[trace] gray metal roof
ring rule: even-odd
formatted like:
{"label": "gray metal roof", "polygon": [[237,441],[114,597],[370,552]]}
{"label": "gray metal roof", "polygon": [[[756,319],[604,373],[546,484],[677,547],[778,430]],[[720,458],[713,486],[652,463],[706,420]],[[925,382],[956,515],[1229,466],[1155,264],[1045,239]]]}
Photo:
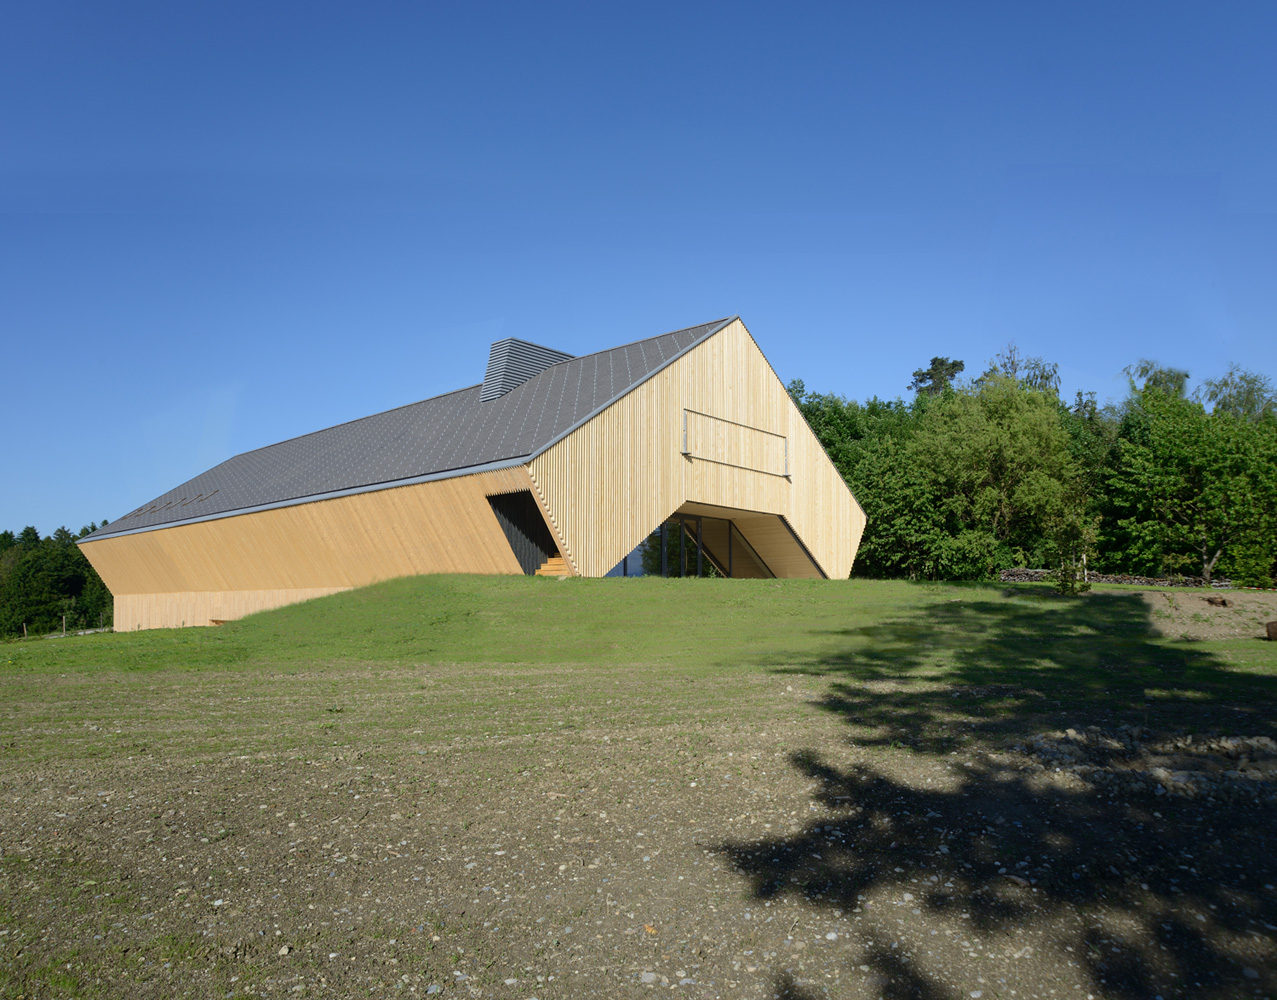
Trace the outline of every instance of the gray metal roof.
{"label": "gray metal roof", "polygon": [[551,365],[494,400],[480,401],[480,384],[237,455],[94,532],[85,541],[188,522],[464,474],[526,462],[732,321],[726,318]]}

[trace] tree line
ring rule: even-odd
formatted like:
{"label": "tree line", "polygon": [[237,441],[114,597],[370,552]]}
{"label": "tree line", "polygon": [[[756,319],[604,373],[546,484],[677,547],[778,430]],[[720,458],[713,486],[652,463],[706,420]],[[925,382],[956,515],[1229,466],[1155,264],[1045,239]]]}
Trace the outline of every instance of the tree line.
{"label": "tree line", "polygon": [[913,373],[912,398],[852,400],[837,395],[808,393],[800,379],[787,387],[820,441],[864,508],[869,521],[854,570],[857,576],[962,580],[989,579],[1012,567],[1049,568],[1066,591],[1080,589],[1083,565],[1096,572],[1155,576],[1229,577],[1237,584],[1272,588],[1277,572],[1277,396],[1270,378],[1236,366],[1188,393],[1188,372],[1143,360],[1126,369],[1130,391],[1120,403],[1100,406],[1094,394],[1079,392],[1070,404],[1059,398],[1058,366],[1008,347],[978,377],[963,379],[964,362],[939,356]]}
{"label": "tree line", "polygon": [[89,524],[76,535],[63,526],[43,539],[36,528],[29,526],[16,534],[10,530],[0,532],[0,637],[23,636],[24,624],[29,635],[46,634],[62,628],[64,615],[67,631],[112,625],[113,597],[75,542],[97,529],[98,524]]}

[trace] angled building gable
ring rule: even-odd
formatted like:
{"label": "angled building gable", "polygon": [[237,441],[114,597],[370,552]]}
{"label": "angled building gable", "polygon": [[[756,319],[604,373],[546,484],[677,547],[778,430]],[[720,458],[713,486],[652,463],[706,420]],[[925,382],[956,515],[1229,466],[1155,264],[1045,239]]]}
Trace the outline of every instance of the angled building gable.
{"label": "angled building gable", "polygon": [[[529,462],[529,472],[559,528],[575,570],[590,577],[604,574],[658,524],[687,505],[754,512],[779,517],[797,545],[784,545],[779,527],[773,560],[786,566],[783,575],[847,577],[865,525],[865,515],[740,318],[734,319]],[[805,547],[809,559],[794,557]]]}
{"label": "angled building gable", "polygon": [[731,321],[718,320],[588,355],[549,364],[498,396],[483,401],[481,384],[239,454],[99,529],[86,542],[131,532],[304,503],[516,465],[528,460]]}
{"label": "angled building gable", "polygon": [[[493,345],[484,383],[235,456],[81,540],[83,550],[114,594],[118,629],[206,624],[396,576],[441,572],[524,573],[543,571],[601,577],[671,516],[703,528],[706,548],[726,545],[714,562],[729,575],[844,577],[850,572],[865,517],[739,317],[694,326],[578,358],[512,338]],[[732,539],[737,540],[740,574],[732,571]]]}

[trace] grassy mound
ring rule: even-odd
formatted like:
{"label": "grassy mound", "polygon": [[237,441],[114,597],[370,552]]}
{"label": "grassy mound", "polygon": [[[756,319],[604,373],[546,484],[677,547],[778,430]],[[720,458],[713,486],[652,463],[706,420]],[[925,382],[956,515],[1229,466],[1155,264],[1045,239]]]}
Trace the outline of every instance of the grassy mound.
{"label": "grassy mound", "polygon": [[[826,708],[842,711],[850,698],[865,713],[917,735],[944,730],[951,703],[976,691],[984,710],[1008,723],[1075,707],[1132,712],[1142,724],[1158,713],[1171,725],[1187,712],[1197,721],[1215,700],[1241,703],[1274,701],[1274,648],[1252,636],[1206,642],[1162,637],[1160,605],[1139,592],[1116,588],[1068,600],[1033,585],[947,585],[868,581],[553,580],[515,577],[436,576],[399,579],[257,615],[218,628],[166,630],[11,643],[0,648],[9,702],[35,709],[60,692],[54,728],[34,728],[24,746],[66,754],[66,727],[101,717],[129,718],[161,740],[167,724],[221,738],[206,709],[231,690],[262,710],[236,719],[240,738],[264,747],[279,739],[276,712],[321,719],[323,731],[347,729],[359,703],[378,704],[377,715],[363,718],[370,737],[417,725],[422,703],[430,704],[433,724],[461,736],[533,731],[548,724],[604,726],[684,718],[730,718],[750,712],[769,714],[759,693],[786,676],[809,675],[834,681]],[[1202,603],[1208,631],[1238,609],[1216,609]],[[892,697],[865,693],[883,683],[894,687]],[[142,692],[171,691],[162,704]]]}

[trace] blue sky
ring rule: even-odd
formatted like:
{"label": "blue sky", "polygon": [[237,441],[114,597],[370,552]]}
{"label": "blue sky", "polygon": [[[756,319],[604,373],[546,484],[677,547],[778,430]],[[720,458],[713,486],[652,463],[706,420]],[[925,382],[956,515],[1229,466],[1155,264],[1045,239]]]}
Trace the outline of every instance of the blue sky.
{"label": "blue sky", "polygon": [[856,398],[903,395],[912,370],[940,353],[977,367],[1010,342],[1060,364],[1064,390],[1121,396],[1123,366],[1147,355],[1210,377],[1233,361],[1277,377],[1277,5],[1267,3],[682,5],[208,3],[54,3],[0,10],[0,416],[7,444],[0,484],[0,527],[52,529],[120,515],[235,453],[480,381],[490,341],[515,335],[577,354],[739,313],[782,378]]}

